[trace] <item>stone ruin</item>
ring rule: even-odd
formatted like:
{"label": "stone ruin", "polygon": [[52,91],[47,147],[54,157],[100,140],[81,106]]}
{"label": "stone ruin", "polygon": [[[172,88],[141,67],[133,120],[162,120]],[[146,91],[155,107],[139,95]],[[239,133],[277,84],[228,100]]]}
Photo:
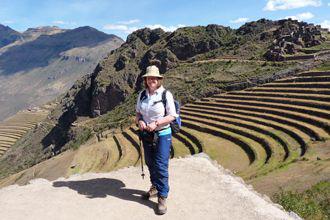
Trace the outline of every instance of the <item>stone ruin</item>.
{"label": "stone ruin", "polygon": [[285,59],[285,55],[289,54],[293,55],[303,48],[315,46],[320,44],[326,40],[321,33],[321,26],[317,25],[309,24],[305,22],[299,22],[296,20],[288,19],[283,20],[279,20],[277,24],[281,26],[273,32],[274,40],[272,44],[264,55],[267,60],[272,61],[282,61]]}

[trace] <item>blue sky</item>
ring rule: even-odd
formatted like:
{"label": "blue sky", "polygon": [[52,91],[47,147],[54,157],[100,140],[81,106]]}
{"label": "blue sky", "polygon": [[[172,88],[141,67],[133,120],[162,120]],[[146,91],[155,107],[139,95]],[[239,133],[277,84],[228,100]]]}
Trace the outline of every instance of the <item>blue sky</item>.
{"label": "blue sky", "polygon": [[127,35],[138,28],[147,27],[153,28],[160,27],[168,31],[172,31],[179,27],[213,24],[219,24],[236,28],[248,21],[252,21],[264,18],[275,20],[284,18],[291,17],[308,22],[322,25],[323,27],[330,28],[330,0],[239,0],[232,0],[228,1],[220,0],[128,0],[29,0],[0,0],[0,24],[6,25],[18,31],[25,31],[28,27],[51,26],[57,26],[70,29],[86,25],[94,27],[104,32],[115,34],[125,39]]}

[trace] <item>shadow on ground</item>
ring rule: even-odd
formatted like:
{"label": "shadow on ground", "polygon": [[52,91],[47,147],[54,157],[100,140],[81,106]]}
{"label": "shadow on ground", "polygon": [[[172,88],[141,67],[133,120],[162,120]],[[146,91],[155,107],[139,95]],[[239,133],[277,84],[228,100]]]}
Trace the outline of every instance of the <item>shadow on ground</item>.
{"label": "shadow on ground", "polygon": [[116,179],[106,178],[98,178],[96,179],[85,180],[79,181],[57,181],[53,183],[53,187],[67,187],[78,192],[80,194],[84,195],[88,198],[92,199],[93,198],[104,198],[108,196],[113,196],[124,200],[133,201],[144,205],[152,209],[155,211],[156,203],[152,201],[148,200],[142,200],[141,195],[144,191],[132,189],[125,188],[125,184],[121,181]]}

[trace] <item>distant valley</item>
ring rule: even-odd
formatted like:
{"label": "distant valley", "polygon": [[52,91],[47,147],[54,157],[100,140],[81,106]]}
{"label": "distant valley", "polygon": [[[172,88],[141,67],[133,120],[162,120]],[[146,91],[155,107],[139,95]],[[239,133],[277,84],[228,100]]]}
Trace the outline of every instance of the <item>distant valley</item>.
{"label": "distant valley", "polygon": [[101,59],[105,57],[113,50],[119,47],[124,41],[120,38],[114,35],[106,34],[90,27],[81,27],[74,29],[61,29],[57,27],[47,27],[29,28],[25,32],[21,33],[0,24],[0,121],[14,114],[20,110],[34,107],[52,100],[71,87],[77,79],[84,75],[92,72]]}

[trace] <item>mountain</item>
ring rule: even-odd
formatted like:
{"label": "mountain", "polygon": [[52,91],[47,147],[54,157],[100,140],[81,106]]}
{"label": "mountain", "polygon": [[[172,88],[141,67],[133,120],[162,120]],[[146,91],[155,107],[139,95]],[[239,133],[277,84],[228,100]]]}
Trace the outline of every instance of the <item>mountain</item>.
{"label": "mountain", "polygon": [[58,27],[54,26],[41,26],[43,27],[29,28],[25,31],[23,33],[19,33],[21,37],[18,39],[6,45],[7,46],[0,47],[0,55],[7,51],[8,49],[13,47],[16,46],[21,45],[27,42],[32,41],[38,38],[39,36],[44,35],[51,35],[64,32],[68,30],[66,29],[62,29]]}
{"label": "mountain", "polygon": [[1,102],[0,115],[0,120],[12,115],[19,110],[44,103],[54,98],[67,89],[70,88],[76,79],[85,74],[89,73],[94,69],[98,62],[112,50],[120,46],[124,42],[120,38],[114,35],[109,35],[90,27],[81,27],[71,30],[65,30],[54,27],[41,27],[37,28],[31,28],[21,34],[22,38],[5,46],[0,49],[0,74],[1,84],[0,98]]}
{"label": "mountain", "polygon": [[51,35],[64,32],[68,30],[66,29],[62,29],[56,26],[43,26],[39,27],[33,28],[28,28],[27,30],[22,33],[23,39],[26,41],[33,40],[37,38],[41,35]]}
{"label": "mountain", "polygon": [[14,30],[7,26],[1,25],[0,23],[0,48],[16,41],[22,38],[23,37],[22,34]]}
{"label": "mountain", "polygon": [[0,75],[8,75],[22,71],[29,71],[31,69],[48,66],[52,59],[59,58],[61,53],[77,47],[94,47],[99,43],[106,40],[115,38],[115,36],[106,34],[90,27],[81,27],[75,29],[52,35],[41,35],[36,39],[19,46],[14,47],[0,55]]}
{"label": "mountain", "polygon": [[[265,53],[274,46],[274,41],[287,35],[287,31],[292,27],[293,37],[282,38],[286,44],[295,47],[294,38],[301,36],[304,48],[308,47],[311,38],[318,40],[315,44],[324,42],[317,26],[288,19],[276,21],[262,19],[257,21],[247,23],[237,30],[214,24],[202,26],[180,28],[173,32],[166,32],[161,29],[154,29],[144,28],[136,31],[128,36],[126,42],[116,49],[112,51],[98,63],[96,67],[87,74],[77,73],[83,75],[67,90],[60,84],[52,84],[52,89],[64,92],[55,100],[59,103],[42,123],[21,139],[0,159],[0,177],[22,170],[71,148],[78,147],[91,137],[99,136],[104,131],[124,127],[132,123],[132,117],[137,94],[143,87],[141,77],[149,64],[157,64],[160,68],[161,74],[166,74],[164,85],[184,104],[213,94],[235,89],[241,89],[274,80],[284,76],[289,76],[301,71],[307,70],[317,65],[320,61],[309,60],[305,62],[268,62]],[[66,64],[79,63],[79,67],[83,65],[85,60],[91,59],[87,53],[83,56],[77,56],[86,47],[81,44],[79,48],[73,48],[66,44],[52,50],[56,55],[46,53],[45,56],[50,62],[55,60],[52,66],[56,70],[57,63]],[[48,82],[62,74],[65,68],[59,70],[47,71],[35,78],[35,84]],[[40,64],[23,64],[30,68],[43,69],[45,64],[42,60]],[[11,77],[11,70],[21,68],[12,66],[3,71],[7,74],[1,77]],[[15,88],[15,93],[26,92],[24,87],[19,87],[12,84],[9,88]],[[53,39],[56,35],[42,37],[40,45],[45,45],[44,39]],[[59,34],[65,36],[78,30],[73,30]],[[24,74],[16,74],[20,80],[25,81]],[[35,85],[30,83],[28,88],[33,91]],[[80,127],[73,125],[85,120]],[[40,95],[47,91],[48,87],[40,91]],[[9,89],[5,84],[1,84],[1,88]],[[40,47],[38,51],[43,51],[46,47]],[[37,60],[41,57],[36,55],[33,59]],[[54,40],[49,40],[50,44],[54,45]],[[30,48],[32,41],[26,47]],[[85,31],[90,28],[81,28]],[[79,43],[71,43],[75,46]]]}

